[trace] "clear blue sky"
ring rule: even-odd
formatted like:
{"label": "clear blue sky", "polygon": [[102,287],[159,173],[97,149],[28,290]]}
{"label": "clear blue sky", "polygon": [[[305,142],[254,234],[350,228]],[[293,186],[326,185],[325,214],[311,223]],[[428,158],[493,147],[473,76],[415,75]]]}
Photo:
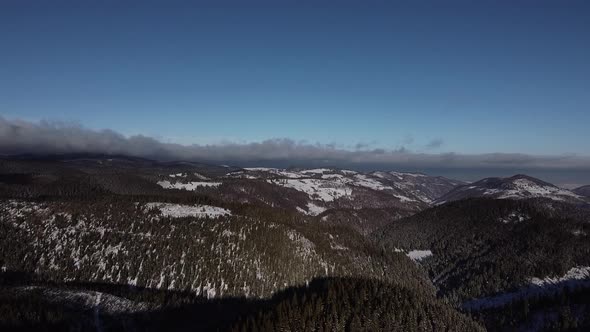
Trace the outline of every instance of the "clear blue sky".
{"label": "clear blue sky", "polygon": [[[472,153],[517,152],[536,154],[590,153],[590,2],[586,1],[354,1],[305,1],[295,6],[291,1],[190,1],[182,2],[74,1],[0,1],[0,114],[11,119],[75,121],[90,128],[108,128],[127,134],[146,134],[168,141],[184,143],[209,143],[223,140],[252,141],[281,137],[350,146],[362,141],[374,147],[393,149],[403,146],[415,151]],[[444,143],[438,148],[425,147],[437,138]]]}

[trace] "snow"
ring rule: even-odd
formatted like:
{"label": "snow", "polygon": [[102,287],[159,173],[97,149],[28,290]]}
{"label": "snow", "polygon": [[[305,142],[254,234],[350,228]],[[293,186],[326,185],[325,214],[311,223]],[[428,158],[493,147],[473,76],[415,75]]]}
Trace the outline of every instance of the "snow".
{"label": "snow", "polygon": [[576,230],[572,231],[572,234],[575,236],[583,236],[587,235],[587,233],[581,230]]}
{"label": "snow", "polygon": [[567,273],[560,277],[530,278],[530,284],[516,291],[501,293],[497,295],[466,301],[463,305],[463,309],[481,309],[499,307],[506,305],[515,300],[529,297],[556,294],[562,291],[566,288],[579,287],[586,287],[590,286],[590,267],[573,267]]}
{"label": "snow", "polygon": [[387,177],[385,173],[383,172],[374,172],[372,175],[379,178],[386,179]]}
{"label": "snow", "polygon": [[[303,171],[300,173],[291,173],[273,169],[269,169],[274,174],[280,175],[289,177],[287,179],[275,180],[266,180],[270,183],[290,188],[304,192],[313,200],[328,202],[342,197],[351,195],[354,187],[360,187],[378,191],[395,191],[394,188],[383,184],[376,178],[354,172],[349,177],[336,173],[324,174],[324,172],[333,171],[329,169],[315,169]],[[417,201],[406,196],[392,193],[393,196],[404,202]],[[306,173],[313,174],[321,174],[321,179],[315,178],[304,178]]]}
{"label": "snow", "polygon": [[306,193],[312,199],[329,202],[339,198],[351,195],[352,189],[344,185],[325,180],[315,179],[286,179],[281,181],[269,180],[267,182],[274,184],[297,190]]}
{"label": "snow", "polygon": [[[579,199],[582,197],[570,191],[552,186],[544,186],[527,179],[517,179],[512,182],[514,189],[505,190],[499,198],[503,199],[508,198],[538,197],[546,197],[555,200],[563,200],[563,196],[567,196]],[[491,192],[492,194],[496,192]]]}
{"label": "snow", "polygon": [[166,180],[162,181],[158,181],[157,184],[166,189],[177,189],[182,190],[193,191],[197,189],[199,187],[217,187],[222,184],[220,183],[222,182],[194,182],[182,183],[180,182],[172,183],[169,181]]}
{"label": "snow", "polygon": [[274,168],[256,167],[253,167],[251,168],[244,168],[244,170],[251,171],[259,171],[266,172],[278,170]]}
{"label": "snow", "polygon": [[223,216],[228,216],[232,215],[230,210],[218,207],[206,205],[185,205],[169,203],[152,202],[144,204],[147,209],[156,208],[160,210],[161,215],[168,217],[179,218],[187,217],[208,218],[215,218]]}
{"label": "snow", "polygon": [[350,249],[346,247],[339,244],[333,243],[331,241],[330,246],[332,250],[339,250],[343,251],[348,250]]}
{"label": "snow", "polygon": [[375,190],[393,190],[393,188],[392,187],[383,185],[382,183],[375,179],[369,177],[363,174],[358,174],[354,176],[355,181],[351,184],[364,187]]}
{"label": "snow", "polygon": [[[326,202],[335,200],[341,197],[351,195],[354,187],[360,187],[378,191],[387,191],[393,196],[403,202],[415,202],[418,200],[402,195],[394,193],[399,190],[381,182],[379,178],[385,178],[377,171],[374,177],[349,170],[337,170],[326,168],[320,168],[297,171],[288,171],[283,169],[260,167],[253,167],[251,168],[244,168],[244,171],[233,172],[226,175],[229,177],[236,177],[252,179],[260,178],[260,174],[252,173],[249,174],[244,172],[260,172],[270,174],[272,178],[266,180],[270,183],[298,190],[307,193],[312,200],[318,200]],[[416,177],[425,175],[413,174],[410,175]],[[273,177],[278,177],[281,179],[276,179]]]}
{"label": "snow", "polygon": [[400,179],[401,179],[406,176],[417,178],[415,177],[426,177],[426,175],[418,173],[412,173],[398,172],[392,171],[388,173],[399,178]]}
{"label": "snow", "polygon": [[297,245],[297,249],[296,249],[298,253],[305,257],[310,255],[315,252],[315,244],[308,239],[300,233],[294,230],[287,230],[287,236],[291,241]]}
{"label": "snow", "polygon": [[305,170],[300,173],[315,174],[321,174],[329,172],[331,172],[334,170],[323,168],[317,168],[319,169],[315,169]]}
{"label": "snow", "polygon": [[322,174],[322,179],[337,179],[343,181],[345,178],[346,177],[340,174]]}
{"label": "snow", "polygon": [[146,303],[132,301],[125,298],[115,296],[107,293],[85,290],[79,290],[54,288],[39,286],[28,286],[24,287],[18,287],[8,288],[7,291],[26,295],[31,294],[35,294],[42,297],[51,303],[62,303],[75,304],[77,308],[92,310],[95,323],[99,317],[99,313],[112,314],[131,312],[139,312],[148,310],[150,306]]}
{"label": "snow", "polygon": [[309,202],[307,205],[307,210],[304,209],[300,207],[295,208],[300,212],[307,215],[316,216],[322,213],[327,210],[325,207],[319,206],[313,203],[314,202]]}
{"label": "snow", "polygon": [[524,213],[518,212],[514,211],[516,212],[512,212],[507,216],[503,218],[499,218],[502,223],[516,223],[525,221],[530,219],[530,217]]}
{"label": "snow", "polygon": [[310,215],[318,215],[324,212],[326,209],[325,207],[319,206],[313,203],[314,202],[309,202],[307,205],[308,210]]}
{"label": "snow", "polygon": [[487,187],[492,180],[497,181],[502,179],[490,178],[479,181],[483,184],[480,186],[476,185],[464,186],[459,190],[466,192],[473,191],[472,194],[478,194],[499,199],[517,199],[540,198],[547,198],[556,201],[569,201],[576,200],[582,202],[587,202],[584,198],[571,191],[557,187],[553,185],[535,181],[528,178],[504,179],[499,186],[494,183],[491,187]]}
{"label": "snow", "polygon": [[[486,189],[484,193],[483,191],[483,195],[494,195],[499,193],[502,192],[500,189]],[[482,187],[480,190],[483,189]]]}
{"label": "snow", "polygon": [[[295,172],[293,172],[281,169],[273,168],[255,167],[257,168],[244,168],[244,170],[251,172],[262,172],[269,173],[273,175],[282,177],[291,178],[300,178],[305,177],[305,175]],[[257,178],[250,175],[242,175],[248,178]],[[233,172],[235,173],[231,173],[228,175],[240,174],[240,172]]]}
{"label": "snow", "polygon": [[431,250],[410,250],[406,255],[411,259],[415,261],[421,261],[421,260],[426,258],[432,256],[432,254]]}
{"label": "snow", "polygon": [[574,267],[569,270],[566,274],[560,277],[546,277],[542,279],[538,278],[532,278],[531,281],[532,284],[538,286],[554,285],[572,280],[590,279],[590,267]]}
{"label": "snow", "polygon": [[199,173],[195,172],[194,171],[193,175],[201,180],[205,180],[206,181],[210,180],[209,178]]}
{"label": "snow", "polygon": [[315,204],[313,202],[309,202],[308,204],[307,202],[307,210],[304,209],[300,207],[295,208],[300,212],[307,215],[316,216],[326,211],[326,208]]}

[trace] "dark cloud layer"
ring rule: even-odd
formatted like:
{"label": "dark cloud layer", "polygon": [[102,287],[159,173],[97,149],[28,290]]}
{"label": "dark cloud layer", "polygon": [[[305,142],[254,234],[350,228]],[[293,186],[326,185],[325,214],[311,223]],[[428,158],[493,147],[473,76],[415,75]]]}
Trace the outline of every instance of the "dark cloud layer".
{"label": "dark cloud layer", "polygon": [[[282,162],[295,161],[299,164],[307,162],[311,164],[324,163],[336,166],[343,165],[359,165],[379,165],[383,167],[407,169],[446,168],[513,168],[590,170],[590,157],[572,155],[552,156],[536,156],[524,154],[498,153],[471,155],[452,153],[414,153],[404,148],[393,150],[369,149],[367,144],[359,143],[353,150],[342,149],[333,145],[313,144],[286,139],[274,139],[253,143],[226,143],[214,145],[182,145],[161,142],[153,138],[139,135],[127,137],[111,130],[94,131],[77,125],[46,122],[35,123],[21,120],[8,120],[0,117],[0,154],[27,154],[93,153],[118,154],[168,160],[175,159],[220,162],[228,161],[250,163],[254,161],[271,161]],[[443,145],[443,140],[433,140],[428,147],[437,148]]]}
{"label": "dark cloud layer", "polygon": [[434,139],[429,142],[426,146],[427,149],[437,149],[443,146],[444,142],[443,140],[439,138],[440,139]]}

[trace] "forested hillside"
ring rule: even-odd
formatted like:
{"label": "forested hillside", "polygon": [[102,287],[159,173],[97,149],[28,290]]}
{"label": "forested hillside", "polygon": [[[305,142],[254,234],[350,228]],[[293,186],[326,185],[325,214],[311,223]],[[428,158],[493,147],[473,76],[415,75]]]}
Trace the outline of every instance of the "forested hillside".
{"label": "forested hillside", "polygon": [[149,331],[166,330],[257,331],[278,330],[357,331],[460,331],[530,329],[534,326],[557,330],[588,327],[586,291],[590,284],[590,206],[542,196],[473,198],[441,203],[439,196],[465,187],[461,182],[417,173],[381,172],[363,173],[332,168],[310,169],[241,168],[177,162],[159,162],[136,158],[93,156],[70,156],[66,158],[0,159],[0,326],[5,330],[108,330]]}
{"label": "forested hillside", "polygon": [[[468,311],[479,312],[493,329],[509,326],[525,326],[533,316],[506,315],[517,302],[526,300],[526,306],[534,304],[541,310],[550,310],[555,307],[565,309],[564,302],[540,299],[546,297],[559,299],[563,291],[583,289],[590,286],[590,242],[588,238],[590,227],[587,208],[580,208],[564,203],[530,200],[469,199],[450,203],[427,210],[410,217],[396,221],[371,234],[386,252],[404,249],[428,250],[433,254],[421,261],[421,265],[425,267],[440,296],[449,302]],[[554,317],[541,326],[553,326],[558,318]],[[588,318],[585,314],[574,318],[583,321]],[[498,311],[503,318],[492,315]]]}

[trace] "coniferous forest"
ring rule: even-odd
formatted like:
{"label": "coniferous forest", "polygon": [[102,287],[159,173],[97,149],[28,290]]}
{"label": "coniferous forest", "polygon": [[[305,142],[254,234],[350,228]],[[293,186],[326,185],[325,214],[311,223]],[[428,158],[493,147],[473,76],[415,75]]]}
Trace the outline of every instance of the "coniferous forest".
{"label": "coniferous forest", "polygon": [[[198,164],[177,164],[121,156],[79,155],[45,158],[3,158],[0,162],[0,327],[2,331],[433,331],[582,331],[590,329],[590,275],[589,206],[581,195],[571,202],[551,197],[499,198],[474,196],[434,204],[445,192],[458,191],[464,183],[439,177],[394,172],[364,173],[339,169],[247,169]],[[522,177],[505,181],[522,181]]]}

